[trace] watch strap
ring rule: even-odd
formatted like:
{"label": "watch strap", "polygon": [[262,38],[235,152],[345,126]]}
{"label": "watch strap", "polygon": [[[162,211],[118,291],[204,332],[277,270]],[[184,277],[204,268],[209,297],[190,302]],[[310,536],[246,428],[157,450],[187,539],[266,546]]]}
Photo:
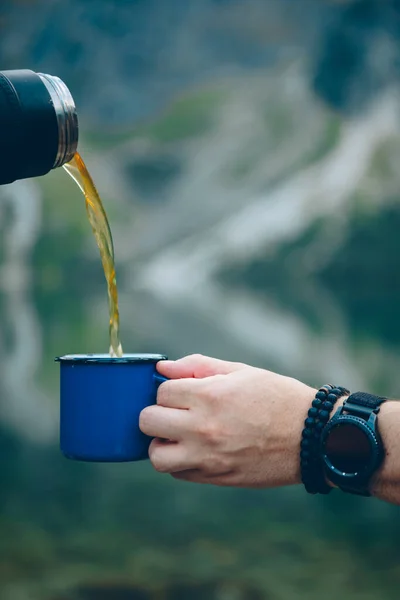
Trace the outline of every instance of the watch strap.
{"label": "watch strap", "polygon": [[382,403],[388,399],[385,397],[377,396],[364,392],[354,392],[347,398],[346,403],[350,403],[365,407],[370,408],[374,410],[382,404]]}
{"label": "watch strap", "polygon": [[387,400],[387,398],[378,396],[363,392],[354,392],[345,401],[343,405],[343,411],[355,416],[358,416],[367,420],[372,413],[378,414],[380,409],[381,404]]}

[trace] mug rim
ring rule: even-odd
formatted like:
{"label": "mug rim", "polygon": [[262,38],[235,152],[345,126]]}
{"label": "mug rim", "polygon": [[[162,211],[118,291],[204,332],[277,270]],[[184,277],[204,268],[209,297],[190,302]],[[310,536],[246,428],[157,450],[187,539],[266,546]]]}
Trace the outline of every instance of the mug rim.
{"label": "mug rim", "polygon": [[108,354],[96,354],[70,354],[54,358],[56,362],[65,363],[96,364],[130,364],[147,362],[155,363],[163,360],[167,360],[167,356],[163,354],[137,353],[129,353],[125,354],[121,357],[113,357]]}

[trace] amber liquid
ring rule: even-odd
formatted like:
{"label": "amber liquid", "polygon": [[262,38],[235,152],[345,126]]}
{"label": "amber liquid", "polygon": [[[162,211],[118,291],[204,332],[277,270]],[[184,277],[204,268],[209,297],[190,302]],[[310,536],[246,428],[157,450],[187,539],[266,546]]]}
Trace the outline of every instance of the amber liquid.
{"label": "amber liquid", "polygon": [[122,357],[123,353],[119,335],[119,318],[118,295],[116,280],[113,240],[106,213],[97,190],[83,160],[77,152],[73,159],[63,167],[74,180],[84,194],[87,214],[99,249],[104,272],[107,283],[109,311],[110,356]]}

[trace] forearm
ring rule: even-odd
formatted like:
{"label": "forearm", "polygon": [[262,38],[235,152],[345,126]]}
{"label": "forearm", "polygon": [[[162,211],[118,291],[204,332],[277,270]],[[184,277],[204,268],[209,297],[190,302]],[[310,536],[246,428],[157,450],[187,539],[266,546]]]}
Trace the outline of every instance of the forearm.
{"label": "forearm", "polygon": [[382,405],[379,415],[378,420],[379,431],[381,435],[385,450],[385,458],[382,466],[374,477],[370,488],[372,495],[383,500],[391,503],[400,505],[400,402],[392,401],[388,401]]}

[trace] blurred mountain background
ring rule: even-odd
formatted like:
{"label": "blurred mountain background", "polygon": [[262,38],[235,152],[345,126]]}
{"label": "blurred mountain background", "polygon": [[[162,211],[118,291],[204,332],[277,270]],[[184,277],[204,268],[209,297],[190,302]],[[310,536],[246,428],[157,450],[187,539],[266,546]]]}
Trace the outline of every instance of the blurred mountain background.
{"label": "blurred mountain background", "polygon": [[[348,387],[399,397],[400,322],[399,235],[400,136],[399,71],[400,2],[396,0],[133,0],[111,1],[3,0],[0,6],[0,69],[28,68],[61,77],[71,90],[78,108],[81,135],[80,150],[103,197],[114,237],[121,302],[122,341],[126,351],[166,352],[172,359],[193,351],[246,362],[301,378],[314,386],[332,380]],[[0,188],[0,588],[4,600],[130,600],[150,598],[311,600],[397,598],[399,582],[398,509],[379,502],[331,494],[329,498],[308,497],[302,490],[253,491],[211,489],[177,483],[152,472],[149,465],[92,465],[69,463],[58,452],[58,370],[53,357],[67,353],[104,351],[108,346],[106,290],[98,254],[85,214],[83,199],[61,169],[41,178]]]}

